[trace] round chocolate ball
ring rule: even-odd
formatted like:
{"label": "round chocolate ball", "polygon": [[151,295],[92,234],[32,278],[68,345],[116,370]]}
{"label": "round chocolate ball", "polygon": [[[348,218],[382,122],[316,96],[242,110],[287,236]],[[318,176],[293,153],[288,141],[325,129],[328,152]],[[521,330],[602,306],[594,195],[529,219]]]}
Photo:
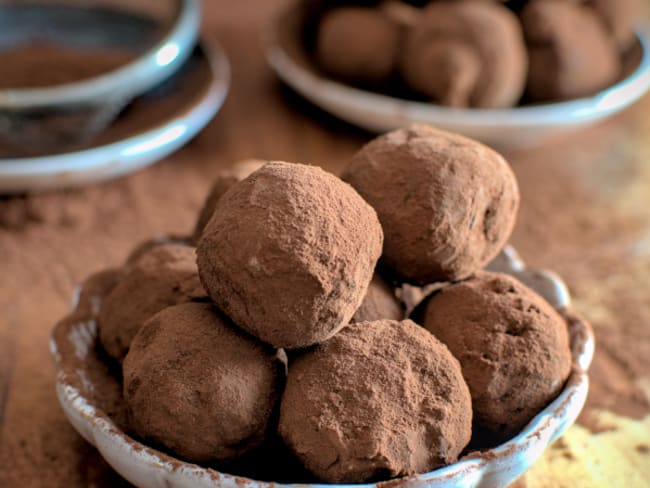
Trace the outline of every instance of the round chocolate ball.
{"label": "round chocolate ball", "polygon": [[144,322],[150,317],[166,307],[207,296],[200,282],[196,265],[195,248],[186,245],[170,244],[164,244],[155,246],[128,265],[123,274],[102,303],[98,319],[99,337],[104,350],[120,363],[126,354],[134,337]]}
{"label": "round chocolate ball", "polygon": [[369,286],[366,294],[360,306],[352,317],[351,322],[366,322],[386,319],[401,321],[404,317],[404,311],[401,304],[394,291],[384,279],[377,273],[375,273]]}
{"label": "round chocolate ball", "polygon": [[267,161],[259,159],[248,159],[237,162],[230,168],[219,173],[213,183],[201,209],[192,235],[192,242],[198,242],[204,229],[211,217],[218,202],[230,187],[249,176],[252,173],[263,166]]}
{"label": "round chocolate ball", "polygon": [[132,427],[138,435],[155,445],[162,446],[184,460],[199,463],[217,461],[228,462],[261,445],[267,435],[283,381],[281,364],[276,360],[276,352],[235,327],[209,303],[186,303],[167,308],[150,318],[137,334],[123,363],[124,395]]}
{"label": "round chocolate ball", "polygon": [[401,31],[399,24],[393,21],[385,12],[377,8],[351,7],[335,8],[324,14],[318,29],[316,44],[316,57],[321,67],[329,74],[349,80],[373,84],[380,84],[386,81],[394,70],[399,52]]}
{"label": "round chocolate ball", "polygon": [[377,212],[383,228],[385,239],[382,259],[389,269],[402,281],[420,285],[438,281],[452,281],[464,278],[480,269],[496,255],[506,242],[514,226],[519,200],[517,181],[507,162],[496,152],[477,142],[458,135],[434,129],[426,125],[414,125],[409,128],[389,132],[366,144],[352,159],[342,175]]}
{"label": "round chocolate ball", "polygon": [[586,4],[594,9],[605,24],[610,34],[613,38],[620,52],[626,51],[633,43],[635,39],[635,25],[641,15],[641,4],[640,0],[587,0]]}
{"label": "round chocolate ball", "polygon": [[558,395],[570,373],[572,362],[567,325],[560,315],[541,297],[511,276],[498,273],[482,272],[467,280],[444,288],[429,299],[424,308],[423,325],[447,346],[460,363],[472,396],[475,423],[481,431],[491,434],[496,440],[502,440],[516,433],[553,399]]}
{"label": "round chocolate ball", "polygon": [[405,81],[412,88],[441,104],[458,107],[472,107],[491,108],[515,106],[525,89],[528,61],[523,35],[518,19],[509,9],[495,2],[479,2],[471,0],[449,2],[434,2],[423,10],[416,24],[407,37],[402,55],[401,70]]}
{"label": "round chocolate ball", "polygon": [[376,213],[350,186],[318,167],[273,161],[231,188],[220,201],[199,242],[197,256],[200,277],[211,298],[236,324],[260,339],[276,347],[291,348],[304,347],[327,339],[349,322],[365,295],[381,250],[383,235]]}
{"label": "round chocolate ball", "polygon": [[606,30],[605,25],[592,8],[564,0],[531,0],[521,13],[521,20],[529,51],[530,64],[526,91],[531,100],[551,100],[577,98],[592,95],[612,84],[621,73],[620,61],[615,43]]}
{"label": "round chocolate ball", "polygon": [[385,320],[351,324],[334,337],[297,357],[289,366],[287,382],[281,402],[279,432],[284,441],[305,467],[321,480],[330,483],[361,483],[426,472],[454,461],[469,441],[471,434],[471,400],[458,363],[445,346],[425,330],[409,320],[403,322]]}

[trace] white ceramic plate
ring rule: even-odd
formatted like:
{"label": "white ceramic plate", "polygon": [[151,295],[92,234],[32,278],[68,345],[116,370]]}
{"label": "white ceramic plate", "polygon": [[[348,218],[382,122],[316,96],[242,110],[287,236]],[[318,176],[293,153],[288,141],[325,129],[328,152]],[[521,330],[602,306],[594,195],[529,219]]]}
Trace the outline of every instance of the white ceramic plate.
{"label": "white ceramic plate", "polygon": [[[187,66],[175,75],[174,89],[188,93],[182,97],[175,93],[168,94],[178,100],[163,119],[153,121],[147,120],[137,124],[132,123],[137,114],[127,114],[131,122],[124,122],[119,118],[106,131],[108,135],[128,123],[130,131],[127,136],[107,143],[101,142],[107,138],[99,136],[98,142],[80,150],[63,154],[36,157],[0,159],[0,193],[15,193],[77,186],[117,177],[153,164],[181,147],[196,135],[216,114],[226,98],[230,81],[230,70],[228,60],[218,44],[203,42]],[[146,103],[135,101],[128,111],[145,111],[149,108]]]}
{"label": "white ceramic plate", "polygon": [[482,488],[505,487],[524,473],[542,454],[545,449],[574,423],[584,404],[588,389],[587,370],[591,362],[594,350],[594,338],[590,325],[569,311],[569,295],[563,282],[553,273],[527,269],[510,247],[490,265],[490,269],[511,273],[526,282],[558,309],[567,319],[574,362],[573,371],[564,389],[555,400],[537,415],[517,436],[498,447],[481,453],[472,453],[452,465],[427,473],[384,483],[356,485],[287,485],[257,481],[234,476],[180,461],[142,444],[122,432],[115,424],[93,401],[93,381],[83,366],[84,359],[96,354],[97,328],[94,318],[100,305],[96,300],[81,308],[88,313],[74,315],[63,321],[55,328],[50,345],[57,369],[57,394],[65,415],[80,435],[97,448],[106,461],[123,477],[140,488],[276,488],[280,487],[305,488],[329,488],[346,486],[360,488],[402,487],[409,488],[449,488],[453,487]]}
{"label": "white ceramic plate", "polygon": [[650,89],[650,27],[638,28],[637,35],[636,57],[628,63],[633,66],[626,77],[613,86],[591,97],[560,102],[503,109],[455,109],[429,103],[406,100],[357,88],[326,78],[316,70],[301,46],[298,35],[300,15],[294,7],[284,12],[273,21],[264,38],[267,61],[278,77],[303,97],[328,112],[348,122],[374,133],[382,133],[417,122],[427,123],[439,128],[460,133],[501,149],[510,149],[541,144],[550,137],[593,124],[620,111],[637,100]]}

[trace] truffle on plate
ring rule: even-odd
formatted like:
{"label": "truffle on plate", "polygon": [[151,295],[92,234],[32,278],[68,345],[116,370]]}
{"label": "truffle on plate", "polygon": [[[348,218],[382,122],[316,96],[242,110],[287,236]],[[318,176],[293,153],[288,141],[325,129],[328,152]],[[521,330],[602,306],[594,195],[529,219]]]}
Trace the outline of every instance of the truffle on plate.
{"label": "truffle on plate", "polygon": [[128,265],[117,284],[106,297],[101,307],[98,319],[99,337],[104,350],[120,363],[126,354],[135,335],[144,322],[154,314],[166,307],[207,296],[200,282],[195,261],[195,249],[189,246],[176,244],[164,244],[155,246]]}
{"label": "truffle on plate", "polygon": [[353,158],[342,175],[377,212],[384,230],[383,261],[396,276],[403,281],[421,285],[437,281],[451,281],[461,279],[480,269],[496,255],[506,242],[513,228],[518,207],[519,195],[515,176],[506,161],[498,153],[475,141],[421,124],[387,133],[366,144]]}
{"label": "truffle on plate", "polygon": [[366,322],[384,319],[397,320],[402,320],[404,317],[404,311],[401,304],[394,291],[384,279],[377,273],[375,273],[369,286],[366,294],[360,306],[352,317],[351,322]]}
{"label": "truffle on plate", "polygon": [[304,347],[327,339],[349,322],[365,295],[381,251],[383,235],[376,213],[350,186],[318,167],[273,161],[231,188],[219,203],[199,242],[197,256],[200,277],[211,298],[236,324],[260,339],[276,347],[291,348]]}
{"label": "truffle on plate", "polygon": [[386,82],[394,70],[397,60],[400,44],[401,30],[399,24],[395,22],[382,9],[359,7],[342,7],[326,12],[320,22],[316,40],[316,57],[321,67],[329,74],[349,80],[378,85]]}
{"label": "truffle on plate", "polygon": [[210,219],[219,200],[231,186],[247,177],[252,173],[263,166],[267,161],[259,159],[248,159],[237,162],[230,168],[219,173],[213,183],[200,211],[192,236],[192,242],[197,243],[205,227]]}
{"label": "truffle on plate", "polygon": [[471,434],[471,400],[458,363],[445,346],[425,330],[409,320],[402,322],[386,320],[351,324],[329,340],[305,352],[290,363],[286,387],[281,401],[279,431],[285,442],[307,469],[326,483],[358,483],[380,480],[425,472],[455,461],[469,441]]}
{"label": "truffle on plate", "polygon": [[157,445],[163,446],[184,460],[192,462],[230,461],[261,445],[267,435],[282,385],[282,369],[276,358],[276,351],[236,328],[209,303],[186,303],[167,308],[150,318],[137,334],[123,364],[124,380],[124,397],[128,407],[131,425],[138,435]]}
{"label": "truffle on plate", "polygon": [[526,91],[531,100],[552,100],[576,98],[592,95],[615,82],[621,71],[621,64],[615,43],[595,11],[587,6],[564,0],[531,0],[520,14],[526,40],[529,50],[530,64]]}
{"label": "truffle on plate", "polygon": [[599,15],[605,24],[608,30],[613,37],[620,51],[625,51],[631,46],[635,38],[635,22],[639,19],[641,7],[639,0],[587,0],[586,4],[594,9]]}
{"label": "truffle on plate", "polygon": [[451,285],[434,294],[424,306],[423,325],[447,346],[460,363],[472,396],[475,424],[483,432],[490,434],[495,440],[502,440],[516,433],[535,415],[559,394],[571,371],[572,359],[566,322],[544,299],[509,275],[498,273],[482,272],[467,280]]}
{"label": "truffle on plate", "polygon": [[488,108],[507,107],[515,105],[523,93],[525,87],[528,63],[525,45],[520,25],[516,16],[505,7],[495,2],[478,2],[470,0],[460,0],[452,2],[434,2],[423,10],[418,21],[407,37],[401,59],[401,71],[405,81],[413,89],[441,104],[457,107],[473,107]]}

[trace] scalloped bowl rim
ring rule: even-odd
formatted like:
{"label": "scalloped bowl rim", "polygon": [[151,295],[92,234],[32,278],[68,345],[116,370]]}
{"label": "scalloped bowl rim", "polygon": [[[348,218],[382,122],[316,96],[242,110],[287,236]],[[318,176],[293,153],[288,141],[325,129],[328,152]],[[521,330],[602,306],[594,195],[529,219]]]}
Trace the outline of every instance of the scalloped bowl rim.
{"label": "scalloped bowl rim", "polygon": [[[573,371],[561,393],[546,407],[535,416],[519,434],[497,447],[486,451],[471,453],[453,464],[430,472],[381,482],[361,484],[288,483],[264,482],[220,472],[178,460],[141,443],[122,432],[106,414],[97,407],[66,379],[65,360],[61,355],[56,340],[56,327],[50,342],[50,350],[55,360],[57,372],[56,388],[59,401],[67,418],[80,435],[97,448],[118,473],[133,483],[139,479],[147,481],[140,486],[190,487],[239,487],[274,488],[278,487],[345,488],[384,488],[434,486],[438,487],[457,486],[487,487],[501,484],[499,476],[504,472],[508,473],[503,481],[511,482],[526,471],[552,442],[562,435],[575,421],[585,403],[589,383],[587,371],[593,357],[595,341],[591,327],[587,322],[577,319],[572,323],[571,344],[574,361]],[[523,268],[515,253],[504,257],[499,270],[515,275],[530,272],[550,286],[550,300],[559,310],[569,311],[570,300],[566,286],[555,273]],[[93,319],[75,324],[85,328],[79,332],[94,340],[96,335],[96,325]],[[113,465],[115,455],[127,460],[125,465]],[[546,296],[549,292],[539,289],[539,293]],[[74,310],[78,296],[77,289],[74,300]]]}

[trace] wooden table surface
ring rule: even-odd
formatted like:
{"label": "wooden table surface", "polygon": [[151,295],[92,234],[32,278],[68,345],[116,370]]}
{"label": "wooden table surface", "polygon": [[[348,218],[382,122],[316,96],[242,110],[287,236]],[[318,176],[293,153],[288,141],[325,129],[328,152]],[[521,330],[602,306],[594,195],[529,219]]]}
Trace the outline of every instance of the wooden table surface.
{"label": "wooden table surface", "polygon": [[[241,158],[256,157],[318,164],[334,172],[371,136],[326,115],[297,98],[277,82],[264,61],[258,38],[259,28],[284,1],[206,1],[204,34],[223,43],[233,67],[232,89],[222,112],[190,145],[158,165],[123,179],[83,189],[25,198],[0,200],[0,487],[38,487],[127,486],[68,425],[58,405],[54,390],[54,369],[47,345],[53,324],[68,311],[72,288],[91,272],[120,263],[134,244],[154,234],[188,232],[214,173]],[[568,281],[576,308],[593,322],[599,341],[592,371],[592,393],[581,419],[517,485],[521,487],[650,487],[650,247],[650,96],[632,108],[604,124],[540,148],[506,155],[518,176],[523,202],[512,242],[531,265],[555,269]]]}

